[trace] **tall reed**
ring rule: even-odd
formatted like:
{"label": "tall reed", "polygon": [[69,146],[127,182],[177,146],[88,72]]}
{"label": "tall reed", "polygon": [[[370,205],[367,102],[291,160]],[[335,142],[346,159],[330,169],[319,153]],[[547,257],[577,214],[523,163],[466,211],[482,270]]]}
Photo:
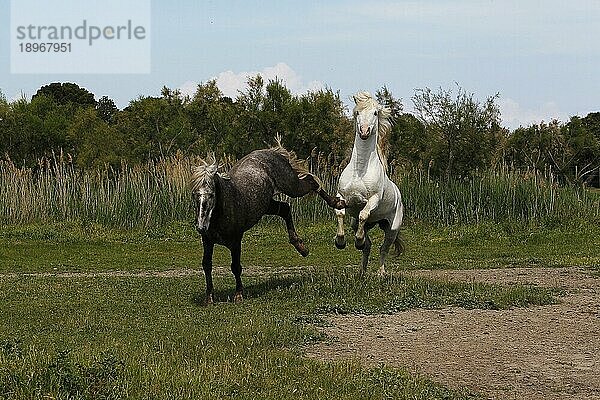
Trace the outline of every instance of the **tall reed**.
{"label": "tall reed", "polygon": [[[110,168],[88,171],[82,171],[60,158],[41,161],[36,168],[18,168],[9,161],[0,161],[0,224],[9,225],[71,221],[100,224],[111,227],[134,228],[162,227],[174,221],[193,221],[193,208],[188,183],[193,160],[183,157],[174,157],[134,166],[123,165],[118,172]],[[429,179],[425,171],[420,170],[398,171],[392,176],[402,192],[407,222],[422,222],[441,226],[487,222],[516,222],[552,225],[576,221],[600,223],[600,195],[581,188],[558,186],[552,175],[513,171],[505,167],[494,171],[481,172],[469,179],[444,182]],[[333,219],[333,212],[316,195],[299,199],[290,199],[296,220],[313,222]],[[335,194],[340,168],[331,166],[331,160],[310,160],[311,170],[320,177],[326,190]]]}

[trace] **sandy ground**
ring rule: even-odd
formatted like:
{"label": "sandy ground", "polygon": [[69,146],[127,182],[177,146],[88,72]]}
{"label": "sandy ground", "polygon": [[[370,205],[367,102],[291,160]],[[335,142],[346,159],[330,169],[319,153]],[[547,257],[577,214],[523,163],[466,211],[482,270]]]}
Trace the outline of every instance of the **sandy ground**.
{"label": "sandy ground", "polygon": [[600,279],[580,268],[520,269],[475,270],[411,271],[406,274],[440,279],[496,283],[506,285],[513,283],[525,283],[543,286],[566,288],[567,294],[558,305],[497,311],[448,308],[437,310],[412,310],[392,315],[364,316],[360,315],[330,317],[332,325],[321,329],[334,340],[318,344],[307,349],[307,356],[323,359],[355,358],[367,365],[383,364],[406,368],[411,372],[427,376],[449,387],[465,387],[491,399],[600,399]]}

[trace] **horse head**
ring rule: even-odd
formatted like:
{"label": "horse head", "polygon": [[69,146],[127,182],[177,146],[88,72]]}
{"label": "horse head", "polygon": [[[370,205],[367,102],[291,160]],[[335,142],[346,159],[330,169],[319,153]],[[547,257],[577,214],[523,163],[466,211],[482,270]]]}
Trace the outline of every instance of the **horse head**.
{"label": "horse head", "polygon": [[390,116],[390,112],[389,108],[382,106],[367,92],[359,92],[353,96],[355,104],[353,112],[356,132],[362,140],[366,140],[373,134],[377,134],[381,123],[388,120]]}
{"label": "horse head", "polygon": [[381,162],[385,169],[387,169],[386,152],[386,145],[391,128],[391,108],[380,104],[372,97],[370,93],[364,91],[356,93],[353,97],[355,104],[353,112],[355,127],[355,133],[361,140],[365,141],[371,137],[375,137],[377,150]]}
{"label": "horse head", "polygon": [[196,212],[196,218],[195,225],[197,230],[200,234],[204,233],[208,230],[212,214],[217,203],[216,182],[215,178],[218,174],[218,164],[213,154],[209,154],[206,160],[200,160],[200,164],[192,169],[192,191]]}

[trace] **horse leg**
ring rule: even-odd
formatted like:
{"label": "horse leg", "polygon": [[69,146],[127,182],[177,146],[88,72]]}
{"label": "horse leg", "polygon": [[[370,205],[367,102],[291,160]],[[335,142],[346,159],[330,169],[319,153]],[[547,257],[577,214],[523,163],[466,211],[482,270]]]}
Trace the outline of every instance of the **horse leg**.
{"label": "horse leg", "polygon": [[287,232],[288,230],[289,241],[304,258],[309,255],[309,251],[304,244],[301,238],[298,236],[293,223],[290,207],[288,203],[283,202],[271,199],[268,209],[266,213],[270,215],[277,215],[283,218],[286,224]]}
{"label": "horse leg", "polygon": [[[335,209],[335,213],[337,218],[338,228],[337,233],[335,239],[335,246],[339,249],[345,248],[346,244],[344,229],[345,209]],[[337,196],[340,200],[345,202],[339,193]]]}
{"label": "horse leg", "polygon": [[328,206],[337,210],[344,210],[346,207],[346,203],[344,199],[338,196],[334,197],[328,194],[322,187],[317,190],[317,194],[323,199],[324,199]]}
{"label": "horse leg", "polygon": [[325,201],[328,206],[336,210],[345,210],[346,206],[346,203],[342,196],[338,194],[334,197],[328,194],[323,188],[316,180],[314,176],[308,174],[304,179],[305,180],[312,181],[313,190]]}
{"label": "horse leg", "polygon": [[355,246],[358,250],[362,250],[365,245],[365,224],[370,215],[371,211],[377,207],[379,203],[379,195],[375,194],[369,198],[366,204],[359,214],[357,229],[355,231]]}
{"label": "horse leg", "polygon": [[317,193],[326,203],[330,207],[336,209],[342,210],[346,208],[346,204],[342,197],[338,196],[334,197],[328,194],[321,186],[318,182],[313,175],[309,174],[299,179],[299,183],[298,186],[294,192],[290,197],[301,197],[313,191]]}
{"label": "horse leg", "polygon": [[363,275],[367,272],[368,266],[369,257],[371,249],[371,241],[368,235],[368,233],[365,233],[364,248],[363,246],[362,253],[362,266],[361,271]]}
{"label": "horse leg", "polygon": [[202,266],[205,274],[206,284],[206,288],[205,305],[213,304],[214,300],[212,274],[212,259],[214,247],[214,242],[210,241],[210,240],[203,236],[202,240],[203,246],[203,253]]}
{"label": "horse leg", "polygon": [[385,273],[385,260],[389,251],[390,246],[397,241],[398,231],[391,230],[391,226],[388,221],[385,220],[379,223],[380,227],[384,232],[384,239],[383,243],[380,248],[379,266],[379,275],[383,276]]}
{"label": "horse leg", "polygon": [[235,294],[233,299],[235,303],[240,303],[243,299],[243,287],[241,279],[242,268],[241,263],[241,239],[238,241],[236,241],[230,250],[232,259],[231,270],[234,275],[236,283],[236,289]]}

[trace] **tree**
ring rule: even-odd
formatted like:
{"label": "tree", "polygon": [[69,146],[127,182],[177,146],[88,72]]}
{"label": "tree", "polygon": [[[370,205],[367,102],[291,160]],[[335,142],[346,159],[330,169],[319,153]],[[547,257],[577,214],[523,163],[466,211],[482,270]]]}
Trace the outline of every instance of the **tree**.
{"label": "tree", "polygon": [[431,151],[430,151],[432,143],[430,139],[427,135],[425,127],[419,119],[410,113],[404,113],[395,119],[391,132],[388,159],[391,163],[395,163],[403,165],[407,167],[422,167],[428,164],[432,157]]}
{"label": "tree", "polygon": [[10,111],[10,107],[6,100],[4,95],[0,89],[0,159],[7,153],[8,136],[7,127],[8,119]]}
{"label": "tree", "polygon": [[72,118],[72,111],[70,106],[57,104],[54,99],[45,95],[38,95],[29,102],[24,99],[18,100],[10,104],[9,112],[3,125],[5,130],[3,139],[5,152],[18,164],[34,165],[39,158],[46,156],[50,156],[53,150],[58,151],[62,149],[68,152],[72,151],[73,147],[67,135],[67,130]]}
{"label": "tree", "polygon": [[91,108],[81,108],[77,112],[68,132],[72,142],[76,143],[77,152],[75,156],[76,163],[79,167],[86,168],[102,168],[108,165],[114,167],[118,167],[125,155],[123,136],[115,127],[110,125],[105,121]]}
{"label": "tree", "polygon": [[589,118],[591,114],[587,118],[572,117],[569,122],[561,128],[561,132],[564,138],[566,148],[563,154],[569,155],[559,167],[561,172],[566,175],[568,180],[581,183],[592,176],[598,176],[593,173],[597,170],[600,164],[600,142],[592,130],[595,128],[594,123],[594,115]]}
{"label": "tree", "polygon": [[594,135],[594,136],[600,143],[600,112],[594,112],[589,114],[582,119],[582,123],[587,131]]}
{"label": "tree", "polygon": [[267,138],[270,129],[264,124],[262,112],[264,108],[265,97],[264,80],[259,74],[254,77],[249,77],[247,84],[247,89],[241,92],[236,99],[236,103],[239,113],[237,120],[239,124],[238,129],[239,139],[243,140],[249,148],[256,149],[264,146],[265,140],[272,141],[274,138]]}
{"label": "tree", "polygon": [[516,129],[508,138],[505,148],[505,154],[506,160],[516,167],[531,169],[537,171],[543,171],[550,166],[556,174],[560,174],[567,159],[571,156],[561,129],[560,121],[554,120],[549,123],[532,124],[528,127],[521,127]]}
{"label": "tree", "polygon": [[125,143],[128,149],[128,157],[131,161],[136,162],[157,159],[175,154],[178,149],[187,149],[194,140],[194,135],[185,111],[186,101],[178,92],[164,88],[162,97],[142,97],[133,101],[122,111],[117,114],[114,126],[123,134]]}
{"label": "tree", "polygon": [[271,80],[265,85],[261,76],[248,79],[248,88],[240,94],[236,100],[238,113],[236,133],[247,144],[246,152],[272,144],[279,133],[283,139],[283,144],[294,150],[300,158],[308,158],[315,148],[319,153],[337,156],[344,154],[348,147],[352,136],[352,125],[344,113],[344,106],[339,97],[339,93],[335,93],[330,89],[313,91],[300,95],[292,95],[279,79]]}
{"label": "tree", "polygon": [[98,101],[95,108],[98,115],[102,120],[110,124],[113,122],[115,116],[119,111],[114,102],[114,101],[107,96],[102,96]]}
{"label": "tree", "polygon": [[[593,157],[595,160],[591,166],[587,175],[582,173],[582,177],[587,183],[593,184],[597,187],[600,187],[600,112],[594,112],[589,114],[581,120],[587,132],[595,138],[595,144],[590,146],[595,150],[592,150]],[[596,177],[595,181],[592,177]]]}
{"label": "tree", "polygon": [[431,145],[431,139],[426,135],[425,127],[421,121],[413,115],[409,113],[403,113],[403,105],[401,99],[396,99],[390,90],[385,85],[381,89],[376,92],[376,98],[379,103],[390,108],[392,121],[392,127],[388,141],[387,156],[388,162],[392,165],[403,165],[404,167],[421,166],[428,163],[431,157],[429,149]]}
{"label": "tree", "polygon": [[194,139],[186,151],[197,154],[201,154],[210,151],[238,156],[243,156],[247,142],[244,137],[244,132],[237,132],[237,123],[238,113],[235,105],[229,97],[225,97],[217,86],[214,80],[199,84],[193,97],[185,109],[193,131]]}
{"label": "tree", "polygon": [[340,98],[339,93],[327,88],[303,94],[294,98],[287,110],[286,121],[287,128],[284,142],[302,158],[308,158],[313,152],[313,148],[330,158],[341,159],[350,150],[354,133],[352,122],[344,113],[344,106]]}
{"label": "tree", "polygon": [[597,171],[600,165],[600,141],[593,131],[600,124],[596,125],[596,117],[593,113],[584,118],[573,116],[566,125],[554,119],[549,123],[534,124],[516,129],[508,138],[505,148],[505,160],[518,168],[526,168],[538,171],[550,170],[563,181],[570,183],[588,183],[597,178]]}
{"label": "tree", "polygon": [[60,105],[72,104],[78,107],[96,107],[96,102],[94,98],[94,94],[85,89],[80,87],[76,84],[67,82],[67,83],[56,82],[43,86],[32,96],[32,100],[38,96],[44,95],[52,98]]}
{"label": "tree", "polygon": [[443,176],[447,179],[451,177],[463,177],[468,175],[476,169],[490,166],[493,162],[502,141],[503,131],[500,126],[500,113],[496,102],[498,94],[488,97],[485,102],[481,103],[475,99],[473,94],[465,91],[459,85],[456,96],[449,90],[440,89],[435,93],[430,88],[418,89],[412,99],[417,116],[424,125],[427,133],[434,141],[432,151],[433,171]]}
{"label": "tree", "polygon": [[391,117],[394,119],[400,116],[403,110],[403,105],[401,99],[396,99],[392,94],[390,90],[385,85],[376,92],[376,98],[379,103],[390,108],[391,112]]}

